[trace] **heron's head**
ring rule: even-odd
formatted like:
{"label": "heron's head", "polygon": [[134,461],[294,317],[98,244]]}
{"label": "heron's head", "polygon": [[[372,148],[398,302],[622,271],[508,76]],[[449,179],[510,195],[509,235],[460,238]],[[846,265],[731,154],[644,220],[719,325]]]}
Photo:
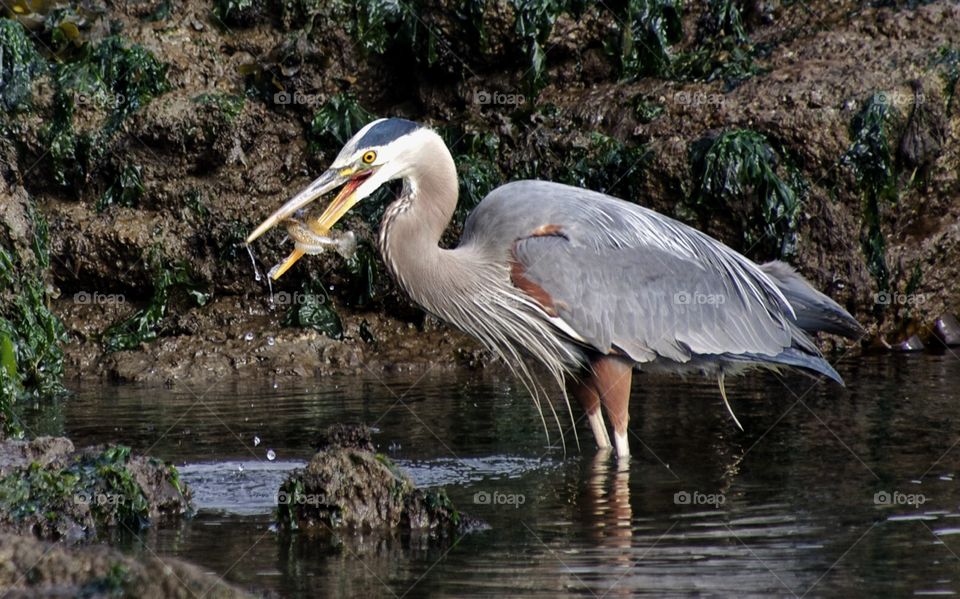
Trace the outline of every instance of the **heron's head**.
{"label": "heron's head", "polygon": [[325,229],[330,229],[358,202],[369,196],[386,182],[404,177],[415,163],[416,151],[422,144],[421,134],[435,135],[433,132],[411,121],[395,118],[376,120],[366,125],[346,143],[330,167],[319,177],[265,220],[245,241],[250,243],[278,224],[294,215],[298,211],[325,194],[342,186],[343,188],[318,219],[318,224]]}

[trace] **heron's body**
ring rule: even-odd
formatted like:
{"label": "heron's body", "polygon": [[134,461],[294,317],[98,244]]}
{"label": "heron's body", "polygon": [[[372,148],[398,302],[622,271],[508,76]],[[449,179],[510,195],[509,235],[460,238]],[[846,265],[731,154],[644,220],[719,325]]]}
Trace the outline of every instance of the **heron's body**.
{"label": "heron's body", "polygon": [[[861,332],[858,322],[781,262],[759,266],[712,238],[657,212],[596,192],[544,181],[517,181],[493,190],[468,217],[460,244],[454,249],[439,248],[439,241],[455,210],[458,186],[455,165],[442,140],[434,132],[395,120],[373,122],[350,141],[337,160],[364,150],[363,136],[396,141],[404,161],[390,177],[404,179],[403,193],[386,210],[378,241],[386,264],[402,288],[423,308],[475,337],[507,361],[525,379],[539,405],[540,394],[522,359],[534,357],[583,404],[600,447],[610,445],[599,407],[603,404],[613,425],[618,454],[628,454],[627,425],[632,370],[636,367],[680,372],[699,371],[719,375],[722,390],[723,375],[758,366],[803,368],[841,381],[805,332],[821,330],[852,336]],[[364,176],[356,185],[361,190],[377,174]],[[276,214],[290,209],[305,192]],[[389,129],[406,132],[392,138]]]}

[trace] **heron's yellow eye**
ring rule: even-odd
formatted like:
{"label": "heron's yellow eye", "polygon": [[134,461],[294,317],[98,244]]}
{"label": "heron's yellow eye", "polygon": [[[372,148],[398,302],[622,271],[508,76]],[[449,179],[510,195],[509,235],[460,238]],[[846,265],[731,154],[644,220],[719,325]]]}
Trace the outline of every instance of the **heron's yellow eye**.
{"label": "heron's yellow eye", "polygon": [[371,164],[376,160],[377,155],[375,151],[368,151],[363,154],[362,159],[363,164]]}

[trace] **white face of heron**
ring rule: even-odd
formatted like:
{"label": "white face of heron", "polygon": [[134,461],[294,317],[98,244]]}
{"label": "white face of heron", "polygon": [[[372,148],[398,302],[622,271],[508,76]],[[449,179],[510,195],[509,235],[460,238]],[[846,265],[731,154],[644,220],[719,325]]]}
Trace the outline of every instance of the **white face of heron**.
{"label": "white face of heron", "polygon": [[388,181],[405,177],[413,163],[412,159],[416,156],[418,148],[422,147],[424,134],[436,135],[427,129],[413,128],[388,141],[378,145],[368,143],[371,137],[375,139],[382,138],[377,132],[371,133],[371,130],[388,119],[379,119],[368,124],[350,139],[344,146],[330,168],[346,176],[358,174],[369,171],[370,175],[354,192],[355,200],[359,201],[367,197]]}

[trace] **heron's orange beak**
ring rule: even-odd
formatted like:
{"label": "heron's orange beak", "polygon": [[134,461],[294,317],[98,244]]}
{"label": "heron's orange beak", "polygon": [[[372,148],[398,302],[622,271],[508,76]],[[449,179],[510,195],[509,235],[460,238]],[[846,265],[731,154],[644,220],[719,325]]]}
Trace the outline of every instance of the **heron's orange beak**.
{"label": "heron's orange beak", "polygon": [[[327,171],[302,191],[263,221],[246,239],[247,244],[251,243],[268,231],[292,216],[298,211],[328,192],[342,185],[342,189],[319,217],[306,221],[312,232],[324,236],[358,201],[355,195],[356,190],[373,172],[366,171],[355,175],[347,169],[337,171],[332,169]],[[282,264],[272,270],[272,277],[275,281],[305,254],[299,250],[294,250]]]}

